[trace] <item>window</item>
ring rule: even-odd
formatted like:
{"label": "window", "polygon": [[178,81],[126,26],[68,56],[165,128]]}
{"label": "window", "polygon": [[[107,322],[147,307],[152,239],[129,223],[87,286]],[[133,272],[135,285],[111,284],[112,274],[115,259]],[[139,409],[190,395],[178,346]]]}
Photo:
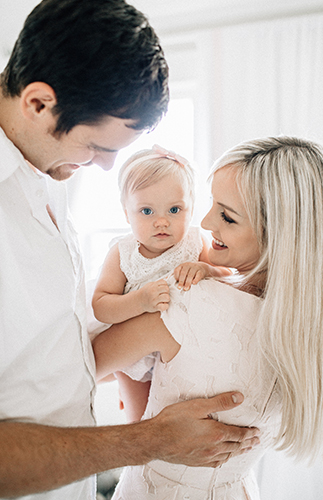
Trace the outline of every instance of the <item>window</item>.
{"label": "window", "polygon": [[71,209],[75,225],[78,232],[85,264],[87,279],[95,279],[109,247],[110,242],[116,237],[124,233],[129,232],[130,228],[126,221],[119,198],[119,191],[117,181],[119,168],[130,155],[141,149],[151,148],[155,143],[170,150],[174,150],[191,161],[194,154],[194,107],[192,98],[177,98],[171,100],[168,112],[166,116],[153,132],[144,134],[135,142],[120,152],[113,169],[109,172],[105,172],[99,167],[94,166],[88,169],[83,169],[75,174],[76,178],[74,183],[75,195],[72,194]]}

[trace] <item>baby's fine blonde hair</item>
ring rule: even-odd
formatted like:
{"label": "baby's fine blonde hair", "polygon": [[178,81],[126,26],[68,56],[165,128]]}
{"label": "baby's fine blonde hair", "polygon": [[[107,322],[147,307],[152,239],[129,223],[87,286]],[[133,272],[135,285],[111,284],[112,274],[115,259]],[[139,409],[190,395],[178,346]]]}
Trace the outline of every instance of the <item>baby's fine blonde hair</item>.
{"label": "baby's fine blonde hair", "polygon": [[184,158],[170,151],[165,150],[158,146],[154,146],[153,149],[147,149],[137,152],[133,155],[124,163],[119,172],[118,181],[120,191],[121,203],[125,207],[128,195],[136,191],[150,186],[156,183],[165,177],[171,175],[179,179],[184,186],[186,186],[192,202],[193,207],[195,198],[194,187],[194,172],[188,161]]}

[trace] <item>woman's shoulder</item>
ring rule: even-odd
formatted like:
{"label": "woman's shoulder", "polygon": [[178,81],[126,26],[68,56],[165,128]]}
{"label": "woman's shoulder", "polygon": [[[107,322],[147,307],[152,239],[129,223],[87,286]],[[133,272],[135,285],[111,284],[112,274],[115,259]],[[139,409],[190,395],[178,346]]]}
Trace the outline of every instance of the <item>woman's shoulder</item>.
{"label": "woman's shoulder", "polygon": [[177,287],[174,279],[170,283],[171,299],[171,303],[176,303],[187,310],[191,319],[195,317],[199,320],[204,317],[209,317],[211,313],[216,317],[225,317],[233,319],[238,323],[242,323],[248,328],[253,328],[258,317],[263,300],[253,295],[240,290],[229,284],[221,282],[214,278],[207,278],[192,286],[189,291],[180,291]]}

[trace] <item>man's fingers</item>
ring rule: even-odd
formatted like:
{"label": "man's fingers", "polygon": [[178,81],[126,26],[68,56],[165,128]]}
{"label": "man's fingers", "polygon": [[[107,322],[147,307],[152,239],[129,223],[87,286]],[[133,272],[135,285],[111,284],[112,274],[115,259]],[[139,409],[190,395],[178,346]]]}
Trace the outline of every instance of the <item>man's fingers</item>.
{"label": "man's fingers", "polygon": [[241,450],[239,451],[244,452],[249,451],[250,449],[259,444],[260,444],[260,440],[258,436],[259,436],[260,433],[258,429],[255,430],[257,431],[256,435],[249,439],[247,439],[243,441],[240,443],[241,447],[240,446]]}
{"label": "man's fingers", "polygon": [[260,435],[260,430],[254,427],[250,428],[246,427],[239,427],[226,425],[225,441],[239,442],[239,443],[246,440],[249,440]]}
{"label": "man's fingers", "polygon": [[236,457],[249,452],[255,446],[259,444],[259,438],[256,437],[246,441],[240,442],[226,442],[222,443],[215,447],[212,454],[210,453],[209,457],[209,461],[205,460],[204,466],[208,466],[216,468],[221,466],[225,464],[229,460],[234,457]]}
{"label": "man's fingers", "polygon": [[246,453],[252,449],[253,447],[259,445],[260,441],[258,437],[253,437],[255,438],[250,439],[240,442],[227,442],[221,443],[221,451],[219,452],[215,451],[215,458],[220,461],[226,460],[228,457],[228,455],[233,456],[238,456],[242,454]]}
{"label": "man's fingers", "polygon": [[[192,466],[201,466],[218,467],[230,457],[240,455],[259,443],[258,437],[260,433],[259,429],[229,425],[212,418],[212,414],[232,409],[239,406],[243,400],[242,393],[228,392],[209,399],[195,399],[175,404],[167,407],[154,418],[161,422],[161,427],[165,436],[169,420],[172,422],[171,435],[174,447],[168,446],[161,456],[163,460],[174,463],[181,463]],[[189,429],[190,439],[187,439],[187,429]],[[178,429],[174,433],[174,426]],[[179,439],[174,441],[174,436]]]}
{"label": "man's fingers", "polygon": [[226,392],[228,393],[223,393],[208,399],[198,399],[201,411],[205,413],[205,417],[213,413],[229,410],[234,408],[238,406],[243,402],[244,398],[242,394],[238,392]]}
{"label": "man's fingers", "polygon": [[219,454],[216,455],[216,463],[215,461],[213,467],[220,467],[230,460],[231,458],[235,457],[240,456],[247,453],[252,450],[252,447],[260,443],[258,438],[256,438],[252,446],[245,448],[239,448],[230,452],[223,453]]}

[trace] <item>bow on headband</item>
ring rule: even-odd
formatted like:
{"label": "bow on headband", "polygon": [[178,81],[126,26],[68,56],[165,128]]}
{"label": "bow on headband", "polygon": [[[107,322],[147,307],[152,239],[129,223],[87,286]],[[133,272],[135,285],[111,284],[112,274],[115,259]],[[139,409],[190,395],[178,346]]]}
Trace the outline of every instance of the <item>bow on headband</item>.
{"label": "bow on headband", "polygon": [[164,157],[172,160],[175,161],[185,167],[189,164],[188,160],[172,151],[169,151],[156,144],[152,147],[153,151],[161,157]]}

